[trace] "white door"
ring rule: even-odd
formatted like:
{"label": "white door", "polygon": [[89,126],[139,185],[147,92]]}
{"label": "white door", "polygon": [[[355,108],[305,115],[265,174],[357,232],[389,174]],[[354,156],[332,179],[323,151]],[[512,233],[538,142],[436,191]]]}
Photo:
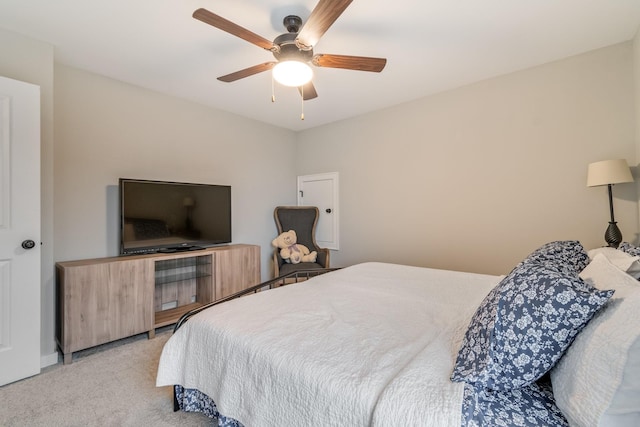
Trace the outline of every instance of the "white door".
{"label": "white door", "polygon": [[36,374],[40,372],[40,280],[40,91],[38,86],[0,77],[0,386]]}
{"label": "white door", "polygon": [[319,217],[316,229],[316,243],[321,247],[335,250],[339,250],[339,240],[338,177],[338,172],[301,176],[298,177],[298,206],[317,206],[319,210]]}

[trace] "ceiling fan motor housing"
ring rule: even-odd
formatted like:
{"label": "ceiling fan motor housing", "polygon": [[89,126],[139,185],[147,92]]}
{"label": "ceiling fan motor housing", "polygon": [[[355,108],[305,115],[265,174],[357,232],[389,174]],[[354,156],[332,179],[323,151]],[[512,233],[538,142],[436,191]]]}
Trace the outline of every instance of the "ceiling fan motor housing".
{"label": "ceiling fan motor housing", "polygon": [[300,28],[302,25],[302,20],[299,16],[293,15],[287,15],[283,20],[283,24],[286,29],[289,33],[298,33]]}
{"label": "ceiling fan motor housing", "polygon": [[297,37],[297,33],[285,33],[275,38],[273,43],[279,47],[279,50],[273,52],[274,57],[279,61],[294,60],[305,62],[309,62],[313,56],[313,49],[306,50],[302,50],[296,45],[295,41]]}

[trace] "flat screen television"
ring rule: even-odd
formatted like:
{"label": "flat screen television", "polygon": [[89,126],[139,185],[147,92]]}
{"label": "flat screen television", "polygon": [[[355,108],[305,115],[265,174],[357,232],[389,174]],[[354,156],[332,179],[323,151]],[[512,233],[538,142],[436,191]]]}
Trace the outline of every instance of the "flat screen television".
{"label": "flat screen television", "polygon": [[197,249],[231,242],[231,186],[144,180],[119,178],[120,211],[120,255],[139,254]]}

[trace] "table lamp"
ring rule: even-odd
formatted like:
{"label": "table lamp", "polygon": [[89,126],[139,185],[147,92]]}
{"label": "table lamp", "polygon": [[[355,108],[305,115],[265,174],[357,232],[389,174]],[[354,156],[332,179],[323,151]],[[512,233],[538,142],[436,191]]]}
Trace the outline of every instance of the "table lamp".
{"label": "table lamp", "polygon": [[588,165],[588,169],[587,186],[590,187],[608,185],[608,191],[610,210],[610,221],[605,233],[605,240],[609,247],[617,248],[622,241],[622,235],[614,218],[614,212],[612,194],[612,186],[616,184],[633,182],[633,178],[631,174],[630,169],[625,159],[618,159],[616,160],[608,160],[592,163]]}

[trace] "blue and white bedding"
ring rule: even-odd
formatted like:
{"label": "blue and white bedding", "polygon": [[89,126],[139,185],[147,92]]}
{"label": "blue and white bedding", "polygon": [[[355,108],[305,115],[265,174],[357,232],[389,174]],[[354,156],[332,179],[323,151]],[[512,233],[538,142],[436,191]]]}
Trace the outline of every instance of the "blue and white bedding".
{"label": "blue and white bedding", "polygon": [[[222,426],[305,425],[394,426],[566,426],[573,415],[571,405],[584,396],[581,390],[554,368],[591,320],[597,318],[584,332],[586,349],[598,345],[598,337],[611,334],[592,332],[610,317],[628,316],[629,304],[638,304],[626,287],[627,311],[619,316],[619,302],[608,304],[615,289],[596,285],[578,276],[591,261],[579,242],[568,241],[546,244],[524,260],[506,277],[493,276],[378,263],[365,263],[329,273],[304,282],[248,296],[216,306],[193,317],[174,334],[164,348],[158,371],[157,386],[176,385],[187,388],[178,402],[187,410],[204,410]],[[633,343],[640,343],[640,320],[630,320],[636,332],[623,334],[626,340],[618,349],[624,353],[606,387],[613,390],[602,399],[614,399],[622,389],[626,406],[608,401],[590,405],[599,411],[585,419],[606,420],[606,407],[624,408],[626,420],[639,421],[640,409],[627,404],[637,398],[637,371],[625,369],[627,359],[634,363]],[[562,406],[557,405],[551,383],[561,391]]]}
{"label": "blue and white bedding", "polygon": [[521,388],[505,391],[495,391],[484,389],[476,390],[473,386],[466,384],[462,409],[463,415],[463,421],[462,425],[467,427],[492,426],[517,427],[522,426],[568,426],[566,419],[555,403],[550,384],[542,381]]}
{"label": "blue and white bedding", "polygon": [[[524,388],[511,391],[493,391],[482,390],[476,391],[471,385],[465,385],[462,408],[462,426],[470,427],[487,426],[503,426],[507,427],[526,426],[556,426],[561,427],[568,426],[566,419],[555,403],[550,383],[542,381]],[[217,421],[218,427],[244,427],[239,421],[226,417],[219,413],[214,401],[203,393],[194,389],[185,389],[180,386],[175,386],[177,399],[181,410],[189,412],[200,412]],[[339,421],[333,425],[342,425]]]}
{"label": "blue and white bedding", "polygon": [[196,389],[186,389],[181,386],[178,385],[174,386],[175,393],[175,397],[178,402],[180,410],[187,412],[200,412],[212,419],[217,420],[218,427],[244,427],[239,421],[226,417],[218,412],[217,406],[213,400],[203,393]]}

